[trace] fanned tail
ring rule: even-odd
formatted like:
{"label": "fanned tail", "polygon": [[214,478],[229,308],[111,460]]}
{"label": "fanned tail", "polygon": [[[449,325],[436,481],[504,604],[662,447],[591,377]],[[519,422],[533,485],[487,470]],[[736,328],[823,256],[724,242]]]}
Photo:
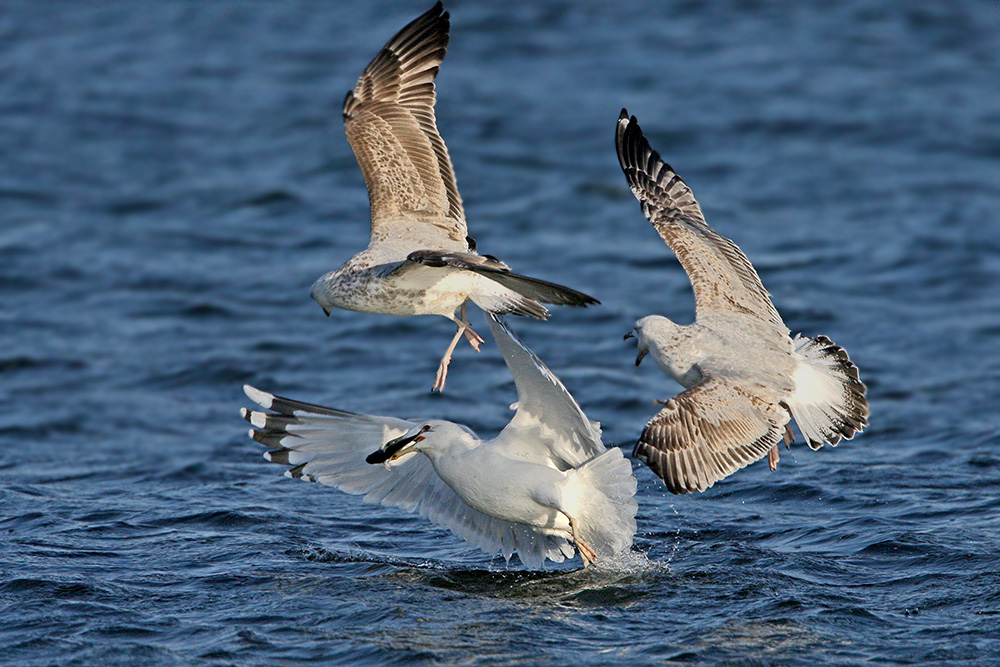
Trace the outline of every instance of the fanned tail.
{"label": "fanned tail", "polygon": [[799,363],[794,373],[795,392],[788,406],[798,426],[812,449],[819,449],[825,442],[835,446],[842,439],[850,439],[868,425],[867,419],[869,412],[865,386],[859,377],[858,369],[850,359],[846,351],[824,335],[814,338],[796,336],[794,341]]}
{"label": "fanned tail", "polygon": [[581,539],[594,549],[598,556],[612,556],[624,553],[631,547],[636,528],[637,503],[633,497],[638,486],[630,464],[619,447],[611,447],[604,453],[592,459],[574,471],[576,483],[567,490],[566,496],[568,512],[578,521]]}

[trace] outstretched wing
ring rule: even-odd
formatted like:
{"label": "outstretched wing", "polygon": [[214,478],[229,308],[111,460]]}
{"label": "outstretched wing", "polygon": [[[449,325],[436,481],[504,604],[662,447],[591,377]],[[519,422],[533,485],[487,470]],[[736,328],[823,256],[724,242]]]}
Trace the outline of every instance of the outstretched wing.
{"label": "outstretched wing", "polygon": [[736,312],[756,316],[784,332],[785,326],[749,260],[736,244],[715,232],[705,221],[703,214],[689,187],[650,147],[634,116],[630,118],[623,108],[617,126],[616,143],[620,164],[632,191],[641,204],[644,213],[661,237],[675,253],[691,281],[695,297],[697,318],[710,317],[715,312]]}
{"label": "outstretched wing", "polygon": [[374,494],[371,501],[400,507],[422,490],[412,484],[420,466],[413,463],[426,461],[426,457],[409,457],[391,470],[364,462],[365,458],[383,444],[406,433],[418,424],[401,419],[351,413],[283,398],[245,385],[243,389],[249,398],[271,412],[242,410],[243,417],[259,430],[250,431],[251,437],[271,449],[263,456],[271,462],[292,466],[286,476],[319,482],[353,494]]}
{"label": "outstretched wing", "polygon": [[517,339],[501,318],[489,315],[490,327],[499,349],[514,379],[518,397],[515,416],[495,441],[496,445],[505,448],[512,454],[527,460],[556,467],[563,470],[578,467],[588,460],[605,452],[599,424],[589,419],[563,384],[530,349]]}
{"label": "outstretched wing", "polygon": [[421,454],[408,455],[387,469],[382,465],[366,463],[365,458],[382,444],[405,433],[418,423],[395,418],[357,414],[309,404],[277,396],[245,385],[244,393],[266,411],[242,409],[243,416],[255,429],[250,431],[251,438],[270,448],[264,457],[271,462],[291,466],[285,475],[331,486],[352,494],[364,495],[364,501],[399,508],[419,515],[449,530],[490,555],[500,553],[509,559],[515,550],[525,565],[537,568],[546,558],[558,562],[574,555],[574,548],[564,539],[537,533],[526,526],[491,517],[468,506],[436,473],[428,458]]}
{"label": "outstretched wing", "polygon": [[433,8],[413,21],[393,37],[365,69],[354,89],[347,94],[343,108],[346,135],[366,181],[371,205],[371,240],[374,244],[389,238],[411,240],[420,245],[436,240],[444,247],[463,249],[468,247],[466,222],[449,155],[437,128],[434,110],[435,96],[434,82],[449,41],[449,16],[439,1]]}
{"label": "outstretched wing", "polygon": [[649,420],[634,449],[633,456],[646,463],[665,483],[669,491],[678,494],[708,489],[717,481],[761,458],[782,438],[789,416],[786,410],[767,404],[742,388],[725,382],[710,379],[666,401],[659,413]]}

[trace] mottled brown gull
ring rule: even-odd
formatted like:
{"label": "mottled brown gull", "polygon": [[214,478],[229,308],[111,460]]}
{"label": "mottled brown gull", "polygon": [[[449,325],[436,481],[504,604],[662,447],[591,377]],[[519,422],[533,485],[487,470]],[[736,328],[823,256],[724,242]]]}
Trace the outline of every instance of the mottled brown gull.
{"label": "mottled brown gull", "polygon": [[617,125],[616,142],[620,165],[646,217],[676,255],[692,283],[696,306],[696,322],[681,326],[660,315],[643,317],[628,336],[638,338],[637,367],[647,352],[665,373],[687,389],[663,403],[664,407],[646,424],[633,453],[658,474],[673,494],[705,490],[719,480],[768,454],[772,470],[778,463],[778,442],[784,437],[786,445],[794,441],[789,423],[793,418],[812,450],[853,437],[867,425],[868,407],[866,389],[845,350],[826,337],[791,337],[749,260],[735,244],[708,226],[689,186],[650,148],[636,120],[623,109]]}
{"label": "mottled brown gull", "polygon": [[563,286],[513,273],[508,266],[493,256],[478,254],[474,240],[468,234],[464,212],[448,152],[435,123],[435,80],[449,40],[449,17],[440,2],[393,37],[364,70],[354,90],[347,94],[343,107],[346,134],[367,184],[371,211],[370,246],[349,259],[343,266],[320,277],[312,287],[312,296],[328,315],[333,308],[392,315],[440,315],[453,321],[458,328],[439,365],[433,389],[442,391],[453,351],[463,335],[477,351],[483,339],[472,330],[465,316],[469,300],[490,314],[515,314],[545,319],[549,312],[542,304],[581,306],[599,303],[594,298]]}
{"label": "mottled brown gull", "polygon": [[253,427],[251,436],[271,450],[264,456],[272,462],[292,466],[286,475],[332,486],[353,494],[363,494],[366,501],[414,512],[448,529],[490,555],[501,553],[508,560],[515,551],[526,566],[537,567],[547,559],[560,563],[578,550],[585,566],[597,559],[619,555],[629,550],[636,528],[636,482],[629,462],[618,447],[604,448],[599,425],[589,420],[558,378],[496,318],[490,315],[490,328],[514,379],[518,400],[512,421],[493,440],[482,440],[464,425],[440,420],[408,420],[350,413],[282,398],[248,386],[244,392],[264,409],[241,411]]}

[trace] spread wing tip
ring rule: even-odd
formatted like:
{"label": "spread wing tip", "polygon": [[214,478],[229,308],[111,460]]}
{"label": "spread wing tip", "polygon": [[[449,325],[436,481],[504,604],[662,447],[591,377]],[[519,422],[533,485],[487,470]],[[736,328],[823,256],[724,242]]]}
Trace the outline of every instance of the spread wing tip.
{"label": "spread wing tip", "polygon": [[[647,198],[646,193],[650,186],[660,185],[668,192],[677,184],[681,184],[686,190],[686,183],[666,161],[651,147],[640,126],[635,115],[629,115],[627,109],[623,108],[616,125],[616,147],[621,167],[635,196],[642,202]],[[663,182],[666,177],[670,182]]]}

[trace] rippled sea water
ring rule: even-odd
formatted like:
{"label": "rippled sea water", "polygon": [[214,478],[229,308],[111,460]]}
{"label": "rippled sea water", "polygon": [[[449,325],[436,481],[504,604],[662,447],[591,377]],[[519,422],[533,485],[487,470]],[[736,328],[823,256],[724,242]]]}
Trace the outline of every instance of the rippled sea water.
{"label": "rippled sea water", "polygon": [[803,665],[832,664],[995,665],[1000,657],[1000,107],[1000,9],[995,2],[579,2],[487,3],[454,0],[452,44],[439,79],[438,113],[479,247],[526,273],[573,286],[603,300],[601,308],[556,311],[548,323],[512,321],[519,334],[553,368],[612,442],[629,450],[642,424],[677,387],[651,365],[634,369],[634,350],[620,341],[637,317],[655,312],[690,322],[694,305],[685,276],[631,198],[615,159],[612,132],[621,106],[637,114],[650,141],[692,186],[713,226],[748,252],[792,331],[828,335],[851,353],[870,389],[871,429],[835,449],[785,451],[777,473],[757,463],[697,496],[674,497],[638,462],[639,530],[634,561],[610,571],[528,570],[486,558],[424,520],[287,478],[262,459],[238,415],[244,382],[301,399],[365,413],[452,418],[489,437],[508,421],[513,384],[494,346],[459,348],[444,396],[429,394],[437,361],[454,328],[439,317],[402,319],[335,311],[329,321],[309,298],[310,283],[367,243],[367,196],[339,122],[342,96],[383,42],[431,2],[283,3],[9,3],[0,8],[0,634],[6,665],[522,665]]}

